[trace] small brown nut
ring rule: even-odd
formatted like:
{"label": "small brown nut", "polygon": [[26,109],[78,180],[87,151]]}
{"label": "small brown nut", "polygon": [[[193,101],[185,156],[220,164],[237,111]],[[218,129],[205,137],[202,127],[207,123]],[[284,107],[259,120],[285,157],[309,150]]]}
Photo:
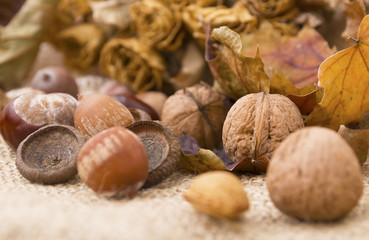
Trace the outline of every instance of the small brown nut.
{"label": "small brown nut", "polygon": [[129,110],[121,103],[109,96],[104,94],[92,93],[91,94],[83,95],[78,98],[78,104],[74,114],[74,125],[85,137],[87,139],[100,132],[111,127],[117,126],[121,126],[125,127],[133,123],[134,121],[133,117]]}
{"label": "small brown nut", "polygon": [[243,160],[249,160],[250,165],[244,168],[251,172],[261,172],[265,171],[272,153],[284,138],[291,133],[304,126],[303,120],[299,110],[293,102],[286,97],[278,94],[255,93],[249,94],[237,100],[228,113],[223,128],[223,143],[224,149],[231,161],[236,162]]}
{"label": "small brown nut", "polygon": [[249,202],[247,194],[243,188],[242,182],[232,173],[224,171],[210,171],[197,176],[193,181],[191,185],[183,194],[184,198],[198,211],[215,217],[224,218],[234,218],[240,216],[245,211],[249,209]]}
{"label": "small brown nut", "polygon": [[183,89],[178,91],[167,99],[162,110],[162,121],[171,127],[178,137],[185,133],[198,141],[200,147],[211,149],[217,146],[221,142],[222,129],[223,123],[228,110],[222,97],[208,85],[201,81],[200,83],[188,88]]}
{"label": "small brown nut", "polygon": [[133,132],[122,126],[117,126],[105,130],[91,137],[82,148],[79,154],[77,164],[78,173],[82,181],[90,188],[97,193],[110,197],[121,197],[134,195],[144,184],[148,175],[148,159],[143,145],[139,138]]}
{"label": "small brown nut", "polygon": [[17,150],[16,164],[17,168],[23,177],[33,182],[47,184],[53,184],[65,182],[74,177],[77,173],[77,158],[80,150],[85,142],[83,135],[78,130],[71,126],[64,125],[52,124],[41,128],[31,134],[21,142]]}
{"label": "small brown nut", "polygon": [[363,191],[363,178],[359,162],[353,150],[339,134],[331,130],[320,127],[309,127],[296,131],[284,140],[275,152],[267,172],[266,184],[271,198],[276,207],[284,213],[290,216],[300,219],[318,221],[334,220],[342,217],[349,213],[354,206],[358,203]]}

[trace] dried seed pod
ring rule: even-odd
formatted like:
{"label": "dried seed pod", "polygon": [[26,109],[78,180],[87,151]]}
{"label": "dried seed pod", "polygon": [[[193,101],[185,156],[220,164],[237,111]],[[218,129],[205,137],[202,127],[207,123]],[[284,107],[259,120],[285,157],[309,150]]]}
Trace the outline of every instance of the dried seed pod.
{"label": "dried seed pod", "polygon": [[275,152],[267,172],[266,184],[271,198],[276,207],[284,213],[295,218],[306,220],[321,221],[334,220],[347,215],[358,202],[363,192],[363,177],[359,162],[354,152],[348,144],[339,134],[332,130],[320,127],[309,127],[298,130],[286,138],[280,145]]}
{"label": "dried seed pod", "polygon": [[169,127],[159,121],[140,121],[127,127],[136,134],[141,140],[145,147],[146,152],[149,160],[149,175],[144,186],[145,187],[149,187],[154,185],[160,182],[172,173],[175,169],[178,162],[180,158],[181,150],[178,139],[170,129]]}
{"label": "dried seed pod", "polygon": [[243,2],[252,13],[257,16],[262,16],[268,18],[270,18],[278,16],[285,13],[286,12],[290,9],[296,6],[297,1],[295,0],[243,0]]}
{"label": "dried seed pod", "polygon": [[65,125],[48,125],[41,128],[31,134],[21,142],[17,150],[16,165],[21,175],[32,182],[47,184],[53,184],[65,182],[74,177],[77,173],[77,159],[79,152],[85,141],[83,135],[78,130],[73,127]]}
{"label": "dried seed pod", "polygon": [[162,111],[162,121],[170,126],[178,137],[184,133],[196,139],[201,147],[211,149],[217,146],[221,142],[222,129],[223,123],[228,109],[220,94],[214,91],[210,86],[203,82],[200,83],[188,88],[179,90],[173,95],[167,98]]}
{"label": "dried seed pod", "polygon": [[194,208],[198,211],[215,217],[226,218],[234,218],[240,216],[245,211],[249,209],[249,203],[247,195],[243,188],[242,182],[232,173],[224,171],[209,171],[211,172],[204,173],[196,177],[189,188],[185,191],[183,195],[186,200],[191,203]]}
{"label": "dried seed pod", "polygon": [[243,160],[250,159],[250,166],[245,170],[253,172],[261,172],[265,171],[272,153],[284,138],[291,133],[304,126],[303,120],[299,110],[293,102],[287,97],[277,94],[268,94],[262,93],[249,94],[237,100],[235,104],[230,109],[224,122],[223,131],[223,145],[226,153],[233,162],[237,162]]}
{"label": "dried seed pod", "polygon": [[130,108],[129,109],[129,110],[131,113],[133,117],[134,121],[134,122],[143,121],[150,121],[152,120],[149,114],[146,112],[140,109]]}
{"label": "dried seed pod", "polygon": [[111,127],[118,126],[123,126],[125,127],[133,123],[134,121],[133,117],[129,110],[122,104],[118,101],[107,95],[95,93],[93,94],[83,95],[79,97],[77,107],[74,114],[74,125],[87,139],[96,134],[102,131]]}

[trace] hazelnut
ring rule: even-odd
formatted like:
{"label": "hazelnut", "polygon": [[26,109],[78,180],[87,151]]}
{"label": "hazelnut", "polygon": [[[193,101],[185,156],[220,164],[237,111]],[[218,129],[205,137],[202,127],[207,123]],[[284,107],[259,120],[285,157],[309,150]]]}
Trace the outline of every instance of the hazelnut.
{"label": "hazelnut", "polygon": [[214,91],[210,86],[203,82],[201,82],[191,87],[179,90],[165,101],[162,112],[162,121],[171,127],[176,135],[179,137],[184,133],[196,139],[201,147],[211,149],[215,147],[220,143],[221,139],[223,122],[226,116],[228,108],[226,106],[220,94]]}
{"label": "hazelnut", "polygon": [[0,116],[0,131],[5,141],[15,150],[21,141],[30,134],[41,127],[47,124],[59,123],[60,124],[73,126],[73,117],[77,104],[77,100],[69,94],[61,93],[40,94],[28,93],[29,94],[24,94],[10,101],[3,110]]}
{"label": "hazelnut", "polygon": [[261,172],[265,171],[272,153],[284,138],[291,133],[304,126],[303,119],[299,110],[293,102],[286,97],[278,94],[252,93],[238,99],[228,112],[223,128],[223,145],[225,151],[232,162],[238,162],[242,160],[249,160],[249,165],[244,167],[246,171],[255,172]]}
{"label": "hazelnut", "polygon": [[80,152],[77,163],[78,174],[84,183],[95,192],[102,195],[118,197],[131,196],[137,192],[144,184],[148,175],[148,159],[143,145],[139,138],[131,131],[122,126],[117,126],[105,130],[95,135],[88,140],[83,147]]}
{"label": "hazelnut", "polygon": [[74,125],[85,137],[87,139],[96,134],[102,131],[111,127],[117,126],[121,126],[125,127],[133,123],[134,121],[133,117],[129,110],[122,104],[120,102],[109,96],[104,94],[93,93],[91,94],[83,95],[78,98],[78,104],[74,116]]}
{"label": "hazelnut", "polygon": [[148,91],[146,92],[139,93],[135,96],[139,99],[154,109],[159,116],[160,118],[162,111],[162,109],[167,98],[167,95],[162,92],[156,91]]}
{"label": "hazelnut", "polygon": [[240,216],[245,211],[249,209],[249,202],[247,194],[243,188],[242,182],[232,173],[224,171],[211,171],[198,175],[193,181],[191,185],[183,194],[184,198],[198,211],[215,217],[226,218],[234,218]]}
{"label": "hazelnut", "polygon": [[81,133],[71,126],[63,125],[56,125],[52,124],[41,128],[35,131],[22,141],[17,149],[16,166],[23,177],[33,182],[48,184],[53,184],[65,182],[74,177],[77,173],[77,159],[79,152],[85,141]]}
{"label": "hazelnut", "polygon": [[125,84],[119,83],[118,81],[114,80],[108,80],[99,88],[99,92],[103,94],[110,95],[123,95],[127,96],[128,95],[133,96],[135,93],[131,87]]}
{"label": "hazelnut", "polygon": [[345,140],[337,133],[332,130],[320,127],[309,127],[297,131],[290,135],[282,142],[273,155],[270,165],[267,171],[266,183],[271,198],[276,207],[285,214],[299,219],[306,220],[321,221],[338,219],[349,213],[352,208],[356,205],[363,192],[363,178],[359,162],[354,152]]}
{"label": "hazelnut", "polygon": [[149,175],[144,186],[145,187],[150,187],[157,184],[163,180],[171,174],[175,169],[180,158],[181,154],[181,150],[178,139],[167,125],[159,121],[139,121],[127,127],[136,134],[141,140],[144,145],[146,153],[148,157],[149,165]]}
{"label": "hazelnut", "polygon": [[61,67],[46,67],[37,71],[37,72],[31,81],[31,87],[42,91],[46,93],[51,93],[60,92],[69,94],[76,98],[78,94],[78,87],[76,83],[75,79],[72,74],[65,69]]}

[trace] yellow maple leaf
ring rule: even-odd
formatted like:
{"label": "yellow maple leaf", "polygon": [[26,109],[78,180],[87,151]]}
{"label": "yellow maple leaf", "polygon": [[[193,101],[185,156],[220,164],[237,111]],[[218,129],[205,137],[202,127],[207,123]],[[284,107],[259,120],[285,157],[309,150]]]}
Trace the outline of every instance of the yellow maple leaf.
{"label": "yellow maple leaf", "polygon": [[346,124],[355,122],[359,120],[363,113],[369,111],[369,14],[362,19],[358,31],[356,44],[329,57],[321,64],[318,72],[318,76],[321,87],[324,88],[324,95],[322,100],[306,120],[306,125],[321,125],[332,129],[337,130],[341,124]]}

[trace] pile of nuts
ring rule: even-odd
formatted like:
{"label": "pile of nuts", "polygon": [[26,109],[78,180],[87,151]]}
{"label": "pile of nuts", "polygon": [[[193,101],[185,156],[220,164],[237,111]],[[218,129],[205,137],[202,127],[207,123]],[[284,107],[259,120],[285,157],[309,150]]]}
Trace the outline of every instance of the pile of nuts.
{"label": "pile of nuts", "polygon": [[[152,96],[149,91],[140,96],[136,95],[125,85],[110,82],[95,93],[78,95],[78,87],[73,76],[66,69],[53,67],[40,70],[34,77],[31,90],[10,100],[2,111],[0,118],[0,131],[3,138],[17,154],[16,165],[22,176],[35,183],[50,184],[66,182],[77,174],[87,186],[98,194],[110,197],[134,196],[141,188],[155,186],[175,171],[182,153],[178,138],[185,133],[196,139],[200,147],[211,149],[222,147],[232,162],[246,161],[248,172],[266,172],[266,182],[272,202],[285,214],[304,220],[334,220],[345,216],[357,203],[363,192],[363,178],[358,159],[349,145],[334,131],[319,127],[304,128],[303,119],[297,107],[286,97],[276,94],[256,93],[247,95],[239,99],[229,108],[223,97],[204,82],[180,90],[168,97],[156,91]],[[235,174],[224,171],[212,171],[196,177],[192,184],[184,193],[184,198],[192,204],[196,210],[215,217],[236,218],[249,208],[249,201],[242,183]]]}

